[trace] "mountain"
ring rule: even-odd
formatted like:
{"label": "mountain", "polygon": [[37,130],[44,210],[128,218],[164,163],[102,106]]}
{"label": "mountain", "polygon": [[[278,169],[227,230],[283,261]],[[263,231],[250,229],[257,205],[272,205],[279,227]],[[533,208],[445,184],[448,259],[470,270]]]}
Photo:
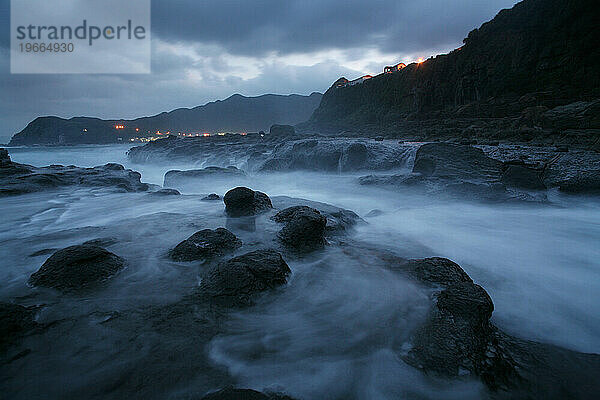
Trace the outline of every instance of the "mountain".
{"label": "mountain", "polygon": [[[527,109],[534,113],[544,113],[548,109],[579,101],[591,101],[600,97],[600,8],[594,0],[525,0],[508,9],[500,11],[495,18],[469,33],[461,47],[449,53],[430,58],[424,62],[411,64],[397,72],[379,75],[353,86],[338,87],[334,84],[324,95],[320,105],[307,123],[300,126],[305,130],[338,132],[342,131],[391,133],[408,130],[420,136],[425,129],[436,129],[436,121],[453,119],[453,129],[463,129],[458,119],[481,118],[499,119],[520,116]],[[509,124],[505,126],[498,122],[502,129],[516,128]],[[599,110],[595,104],[594,112]]]}
{"label": "mountain", "polygon": [[[104,120],[96,118],[82,117],[67,119],[56,117],[40,117],[29,123],[26,128],[13,136],[9,145],[56,144],[104,144],[130,140],[131,138],[151,135],[158,131],[175,133],[180,132],[256,132],[267,129],[274,124],[294,125],[309,118],[320,102],[322,94],[313,92],[310,96],[294,95],[277,95],[269,94],[256,97],[247,97],[237,94],[226,99],[213,102],[190,109],[182,108],[152,116],[129,120]],[[117,125],[124,128],[116,129]]]}

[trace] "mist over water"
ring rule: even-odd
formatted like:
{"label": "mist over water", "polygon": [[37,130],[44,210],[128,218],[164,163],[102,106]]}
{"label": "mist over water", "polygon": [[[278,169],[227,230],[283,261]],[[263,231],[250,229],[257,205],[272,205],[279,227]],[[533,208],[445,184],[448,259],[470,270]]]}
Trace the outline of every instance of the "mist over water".
{"label": "mist over water", "polygon": [[[481,398],[483,386],[467,378],[458,382],[436,380],[405,364],[398,356],[410,334],[424,319],[431,304],[428,290],[382,268],[377,261],[363,262],[334,246],[307,258],[286,260],[293,272],[290,283],[275,295],[262,297],[254,307],[231,314],[223,333],[213,339],[205,350],[194,348],[192,343],[164,344],[148,324],[134,327],[141,349],[127,346],[130,337],[103,324],[117,313],[144,306],[168,304],[181,298],[197,284],[201,266],[171,262],[164,256],[169,249],[199,229],[226,226],[222,202],[199,201],[208,192],[222,195],[234,185],[217,179],[194,183],[182,196],[159,197],[141,193],[112,193],[99,189],[81,189],[33,194],[0,199],[4,215],[0,229],[0,301],[17,297],[22,305],[46,304],[39,321],[64,320],[47,333],[53,342],[48,350],[48,337],[32,336],[26,340],[32,354],[11,364],[10,373],[19,375],[21,387],[8,389],[19,398],[35,398],[42,390],[55,395],[77,393],[77,389],[63,387],[66,382],[79,381],[82,388],[124,373],[134,376],[145,368],[154,371],[146,362],[160,356],[156,349],[200,354],[206,350],[214,364],[227,370],[242,387],[279,389],[303,399],[338,398]],[[292,173],[250,174],[239,183],[272,196],[288,196],[324,202],[355,211],[369,223],[358,227],[352,238],[412,259],[434,256],[447,257],[461,265],[470,276],[487,290],[495,303],[494,324],[512,334],[584,352],[600,352],[600,245],[600,202],[597,198],[567,197],[552,193],[550,205],[494,205],[426,197],[405,189],[385,190],[357,184],[357,174]],[[25,283],[49,255],[29,256],[39,250],[60,248],[98,238],[116,238],[110,250],[128,260],[127,268],[97,294],[76,298],[28,288]],[[57,148],[10,148],[12,161],[39,166],[53,164],[93,166],[115,161],[140,172],[144,182],[162,184],[165,171],[173,169],[194,169],[219,164],[216,160],[166,165],[132,164],[125,156],[128,146],[85,146]],[[265,243],[267,234],[279,229],[267,216],[257,217],[257,232],[236,231],[248,251]],[[117,399],[130,387],[119,388],[97,394]],[[192,378],[177,388],[180,394],[192,389]],[[244,166],[244,160],[222,160],[221,165]],[[379,217],[365,217],[373,208],[383,211]],[[161,393],[148,393],[148,398],[160,398]],[[172,374],[186,366],[174,364]],[[55,381],[58,372],[64,381]]]}

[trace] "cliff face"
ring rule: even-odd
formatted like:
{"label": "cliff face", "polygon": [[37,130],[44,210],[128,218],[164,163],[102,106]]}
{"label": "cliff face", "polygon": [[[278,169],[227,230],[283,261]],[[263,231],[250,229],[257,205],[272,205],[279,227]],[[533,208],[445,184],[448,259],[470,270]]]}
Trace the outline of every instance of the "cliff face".
{"label": "cliff face", "polygon": [[[34,120],[22,131],[13,136],[9,145],[54,144],[102,144],[126,141],[130,138],[144,136],[157,131],[186,132],[207,132],[230,131],[237,132],[244,131],[255,132],[268,129],[274,124],[295,124],[307,120],[318,105],[322,97],[321,93],[314,93],[309,96],[293,95],[285,96],[272,94],[255,97],[246,97],[239,95],[234,95],[226,99],[190,109],[180,109],[134,120],[103,120],[95,118],[80,117],[68,119],[53,117],[41,117]],[[123,129],[115,130],[117,124],[124,125]]]}
{"label": "cliff face", "polygon": [[524,0],[509,10],[502,10],[493,20],[470,32],[462,47],[447,54],[431,58],[420,64],[412,64],[397,73],[379,75],[360,85],[341,88],[331,87],[324,95],[321,103],[306,126],[313,129],[338,131],[368,128],[384,130],[397,128],[404,122],[429,119],[474,117],[481,118],[515,116],[527,107],[542,106],[550,108],[580,100],[589,100],[600,97],[600,50],[597,44],[600,39],[600,10],[593,0]]}

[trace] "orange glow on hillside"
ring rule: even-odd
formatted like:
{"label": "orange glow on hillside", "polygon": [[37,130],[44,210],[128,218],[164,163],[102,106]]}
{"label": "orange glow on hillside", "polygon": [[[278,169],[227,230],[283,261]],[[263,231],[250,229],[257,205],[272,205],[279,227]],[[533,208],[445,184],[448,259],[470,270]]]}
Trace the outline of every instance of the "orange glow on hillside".
{"label": "orange glow on hillside", "polygon": [[421,58],[418,58],[417,63],[420,64],[424,62],[424,58],[423,57],[419,57]]}

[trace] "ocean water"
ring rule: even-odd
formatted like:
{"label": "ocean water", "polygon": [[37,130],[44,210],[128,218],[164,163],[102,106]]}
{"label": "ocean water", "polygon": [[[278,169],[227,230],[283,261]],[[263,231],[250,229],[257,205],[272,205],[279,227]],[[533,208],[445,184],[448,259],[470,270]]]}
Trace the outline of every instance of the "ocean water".
{"label": "ocean water", "polygon": [[[293,272],[289,285],[275,295],[260,300],[255,307],[232,313],[222,332],[202,349],[181,338],[167,344],[148,322],[114,331],[103,324],[116,313],[177,301],[197,284],[201,266],[170,262],[165,256],[167,250],[199,229],[226,226],[222,202],[200,202],[202,195],[214,192],[221,195],[233,186],[226,181],[197,181],[179,197],[159,197],[141,193],[113,193],[100,189],[77,189],[0,198],[4,215],[0,229],[0,301],[13,300],[26,305],[45,305],[39,316],[41,322],[60,321],[45,335],[35,335],[25,340],[32,353],[12,363],[7,371],[15,377],[2,386],[15,398],[76,397],[92,385],[98,390],[89,397],[119,398],[155,381],[161,382],[161,389],[144,393],[147,398],[189,398],[197,387],[211,388],[211,381],[199,383],[201,372],[180,374],[181,369],[189,369],[189,361],[155,362],[166,351],[190,354],[207,354],[214,368],[226,370],[237,385],[259,389],[283,390],[302,399],[481,398],[486,393],[479,383],[468,378],[452,382],[430,378],[403,363],[396,351],[425,317],[430,306],[429,292],[415,283],[386,271],[374,260],[355,259],[334,246],[305,259],[287,260]],[[493,322],[502,329],[519,337],[550,343],[578,351],[600,353],[600,198],[552,195],[549,205],[496,205],[431,198],[405,190],[391,191],[357,184],[357,174],[327,174],[296,172],[248,176],[242,183],[273,196],[288,196],[318,201],[353,210],[369,222],[356,228],[353,239],[393,251],[402,257],[448,257],[461,265],[492,297],[495,307]],[[129,260],[127,268],[100,292],[81,299],[33,289],[25,283],[49,255],[29,256],[38,250],[59,248],[100,237],[117,238],[117,243],[109,249]],[[205,167],[204,160],[176,165],[131,164],[125,156],[127,146],[84,146],[57,148],[9,148],[13,161],[40,166],[51,164],[92,166],[114,161],[141,172],[144,182],[161,184],[166,170]],[[261,246],[278,227],[265,216],[256,219],[257,232],[237,231],[245,245],[244,251]],[[365,217],[373,209],[381,210],[381,216]]]}

